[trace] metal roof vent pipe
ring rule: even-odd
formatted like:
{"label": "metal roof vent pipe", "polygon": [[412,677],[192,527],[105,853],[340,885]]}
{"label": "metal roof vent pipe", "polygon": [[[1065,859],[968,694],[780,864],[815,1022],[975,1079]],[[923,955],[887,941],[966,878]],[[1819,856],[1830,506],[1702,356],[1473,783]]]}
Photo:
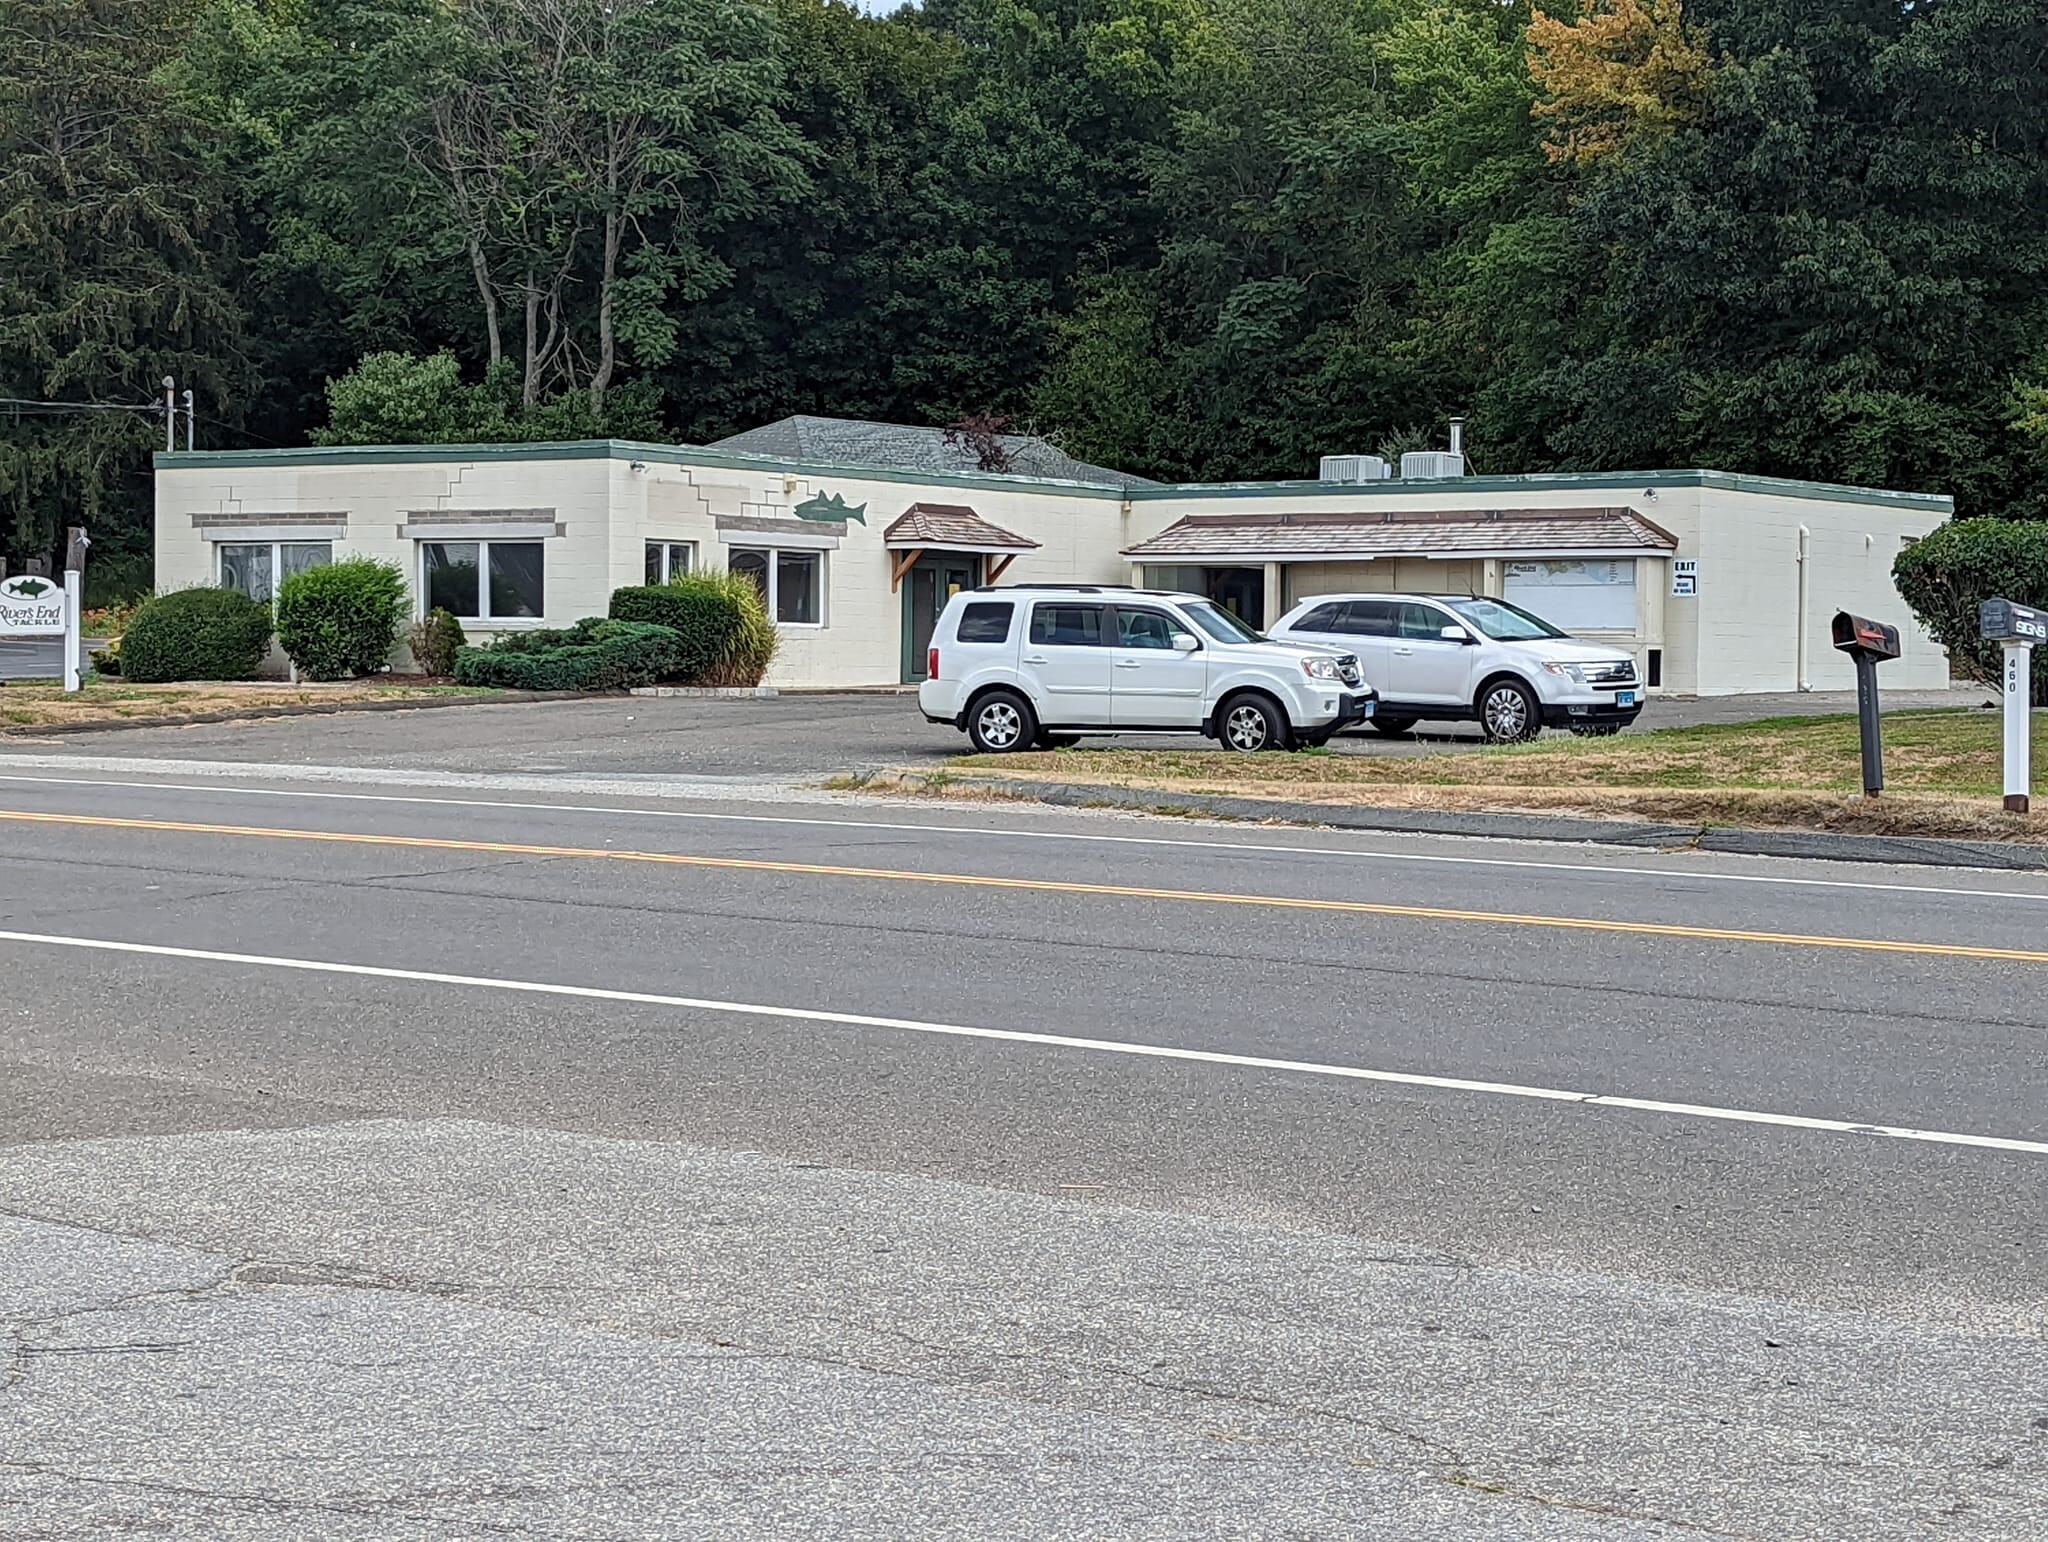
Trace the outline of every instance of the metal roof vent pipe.
{"label": "metal roof vent pipe", "polygon": [[1465,418],[1455,417],[1450,420],[1449,451],[1422,451],[1404,453],[1401,458],[1401,475],[1403,479],[1431,480],[1457,478],[1465,475],[1464,438]]}

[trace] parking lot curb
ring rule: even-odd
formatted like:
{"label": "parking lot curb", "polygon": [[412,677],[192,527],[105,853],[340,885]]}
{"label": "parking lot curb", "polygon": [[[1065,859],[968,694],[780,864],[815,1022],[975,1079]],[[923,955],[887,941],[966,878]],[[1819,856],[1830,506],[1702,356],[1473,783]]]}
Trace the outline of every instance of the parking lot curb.
{"label": "parking lot curb", "polygon": [[2048,849],[1993,842],[1652,823],[1529,814],[1464,813],[1280,801],[1195,793],[1178,793],[1086,783],[1058,783],[949,775],[942,786],[975,788],[1062,807],[1115,807],[1141,812],[1308,824],[1337,829],[1607,845],[1645,849],[1692,849],[1716,853],[1894,865],[1961,867],[2014,871],[2048,871]]}

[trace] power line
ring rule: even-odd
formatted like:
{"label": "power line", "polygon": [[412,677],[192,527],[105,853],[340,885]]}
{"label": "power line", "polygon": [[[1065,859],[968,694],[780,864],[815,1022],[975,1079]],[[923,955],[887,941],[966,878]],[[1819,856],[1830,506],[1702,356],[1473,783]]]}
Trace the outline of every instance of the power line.
{"label": "power line", "polygon": [[77,402],[57,402],[29,399],[0,397],[0,409],[19,416],[90,412],[132,412],[160,414],[165,410],[161,403],[129,404]]}

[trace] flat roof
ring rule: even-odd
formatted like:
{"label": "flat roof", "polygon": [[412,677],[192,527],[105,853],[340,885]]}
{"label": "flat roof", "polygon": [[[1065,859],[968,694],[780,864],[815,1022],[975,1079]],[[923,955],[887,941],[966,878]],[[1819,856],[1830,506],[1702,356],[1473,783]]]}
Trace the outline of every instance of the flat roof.
{"label": "flat roof", "polygon": [[1515,492],[1671,488],[1700,488],[1788,498],[1916,509],[1944,517],[1954,512],[1953,497],[1698,469],[1538,473],[1364,482],[1296,480],[1132,486],[998,473],[932,471],[799,460],[719,451],[695,446],[610,440],[560,442],[382,446],[350,446],[154,452],[158,470],[194,470],[225,466],[276,467],[490,461],[633,460],[670,465],[765,471],[913,485],[998,489],[1034,489],[1108,501],[1217,500],[1269,497],[1280,493],[1393,501],[1452,492],[1476,496]]}

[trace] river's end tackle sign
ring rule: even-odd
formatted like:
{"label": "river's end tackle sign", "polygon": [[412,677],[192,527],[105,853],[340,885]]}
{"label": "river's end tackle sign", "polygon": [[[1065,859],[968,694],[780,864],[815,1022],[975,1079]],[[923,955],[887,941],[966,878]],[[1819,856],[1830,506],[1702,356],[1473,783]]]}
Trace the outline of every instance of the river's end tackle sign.
{"label": "river's end tackle sign", "polygon": [[61,583],[31,574],[0,580],[0,635],[62,635],[67,631],[66,596]]}

